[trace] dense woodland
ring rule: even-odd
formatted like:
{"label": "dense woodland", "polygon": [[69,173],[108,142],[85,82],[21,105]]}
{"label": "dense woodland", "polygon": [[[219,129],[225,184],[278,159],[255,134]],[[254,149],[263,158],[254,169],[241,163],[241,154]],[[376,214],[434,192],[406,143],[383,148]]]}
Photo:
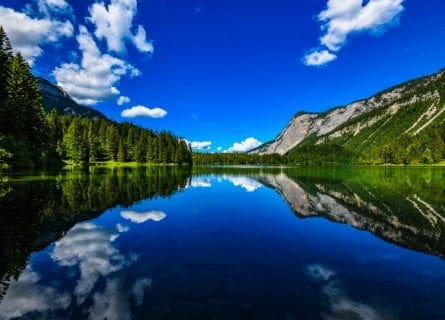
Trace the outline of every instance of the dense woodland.
{"label": "dense woodland", "polygon": [[327,145],[318,147],[309,146],[302,148],[301,152],[296,152],[288,154],[282,156],[278,154],[267,154],[263,155],[243,153],[193,153],[193,163],[196,165],[264,165],[270,166],[281,165],[315,165],[324,164],[328,165],[345,164],[353,164],[354,162],[351,158],[351,153],[340,146],[330,145]]}
{"label": "dense woodland", "polygon": [[127,123],[119,123],[105,119],[96,119],[73,116],[60,115],[54,110],[46,114],[43,107],[41,93],[27,63],[19,53],[13,55],[11,43],[0,25],[0,171],[23,169],[59,164],[64,160],[69,160],[75,163],[89,163],[95,161],[108,161],[148,163],[161,163],[192,164],[191,149],[183,139],[179,139],[169,132],[155,132]]}

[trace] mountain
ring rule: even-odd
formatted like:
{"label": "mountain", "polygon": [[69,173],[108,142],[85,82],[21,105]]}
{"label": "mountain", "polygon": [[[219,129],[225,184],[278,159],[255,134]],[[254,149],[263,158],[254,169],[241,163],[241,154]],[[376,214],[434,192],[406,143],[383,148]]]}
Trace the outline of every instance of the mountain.
{"label": "mountain", "polygon": [[357,101],[345,106],[333,108],[323,113],[313,113],[301,112],[297,113],[275,139],[249,152],[255,154],[294,154],[305,151],[323,150],[328,146],[335,146],[340,151],[365,162],[375,160],[379,158],[385,162],[408,162],[414,159],[420,160],[423,156],[433,158],[428,160],[439,160],[444,157],[445,123],[445,68],[434,75],[424,77],[404,83],[381,92],[367,99]]}
{"label": "mountain", "polygon": [[83,106],[78,104],[60,87],[53,84],[47,80],[42,78],[36,78],[38,86],[42,92],[43,102],[46,111],[50,111],[55,108],[59,114],[68,115],[76,115],[84,117],[95,118],[101,118],[106,119],[105,115],[98,111],[89,107]]}

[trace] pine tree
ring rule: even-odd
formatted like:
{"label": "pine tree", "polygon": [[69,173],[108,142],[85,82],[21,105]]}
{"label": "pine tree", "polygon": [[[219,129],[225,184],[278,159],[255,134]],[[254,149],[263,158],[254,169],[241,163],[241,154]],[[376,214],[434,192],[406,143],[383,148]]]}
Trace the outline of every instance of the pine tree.
{"label": "pine tree", "polygon": [[8,115],[6,111],[6,106],[5,104],[7,96],[7,89],[6,91],[9,66],[12,59],[12,51],[10,43],[8,38],[2,26],[0,24],[0,134],[4,133],[5,127],[6,129],[8,119]]}
{"label": "pine tree", "polygon": [[62,124],[59,116],[56,109],[52,109],[50,113],[48,114],[47,119],[48,126],[49,130],[48,153],[49,161],[53,162],[63,158],[63,137]]}
{"label": "pine tree", "polygon": [[117,156],[119,145],[119,134],[117,128],[113,125],[111,125],[107,128],[106,133],[106,147],[108,155],[111,160],[115,161],[117,160]]}
{"label": "pine tree", "polygon": [[122,139],[123,138],[119,139],[119,144],[118,148],[117,161],[120,162],[124,162],[126,161],[125,150],[124,144]]}
{"label": "pine tree", "polygon": [[5,121],[2,128],[4,132],[23,142],[27,150],[30,160],[36,163],[40,163],[48,138],[49,131],[43,107],[41,94],[27,63],[18,52],[12,59],[9,68],[6,88],[7,96],[4,109],[6,113]]}
{"label": "pine tree", "polygon": [[64,136],[64,143],[68,158],[75,163],[79,163],[83,161],[88,161],[88,148],[87,141],[83,137],[83,133],[85,129],[82,125],[79,117],[75,117],[68,128],[67,132]]}

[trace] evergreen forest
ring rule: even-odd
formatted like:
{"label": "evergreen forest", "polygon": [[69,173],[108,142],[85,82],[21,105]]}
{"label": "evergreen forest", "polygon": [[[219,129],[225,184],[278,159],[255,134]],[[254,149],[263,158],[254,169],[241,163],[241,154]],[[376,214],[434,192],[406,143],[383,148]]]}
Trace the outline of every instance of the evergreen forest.
{"label": "evergreen forest", "polygon": [[42,100],[42,95],[28,64],[20,53],[13,54],[11,43],[3,28],[0,25],[0,171],[4,172],[59,165],[65,161],[88,164],[97,161],[133,162],[158,164],[160,163],[191,164],[192,158],[190,147],[184,139],[180,139],[169,132],[156,132],[127,123],[119,123],[106,119],[91,118],[68,115],[60,115],[54,108],[50,113],[45,113]]}

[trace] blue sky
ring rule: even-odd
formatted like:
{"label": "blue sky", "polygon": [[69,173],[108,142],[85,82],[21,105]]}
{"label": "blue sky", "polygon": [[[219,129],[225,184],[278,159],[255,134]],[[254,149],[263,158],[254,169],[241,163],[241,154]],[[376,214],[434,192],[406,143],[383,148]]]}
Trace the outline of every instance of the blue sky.
{"label": "blue sky", "polygon": [[0,5],[0,19],[12,41],[14,48],[21,51],[32,65],[34,73],[62,86],[78,101],[98,109],[112,119],[126,121],[157,130],[170,130],[208,151],[225,150],[241,151],[274,138],[297,111],[317,112],[367,97],[386,87],[445,68],[445,2],[441,0],[300,0],[189,0],[106,0],[102,2],[86,1],[42,0],[15,1],[3,0]]}

